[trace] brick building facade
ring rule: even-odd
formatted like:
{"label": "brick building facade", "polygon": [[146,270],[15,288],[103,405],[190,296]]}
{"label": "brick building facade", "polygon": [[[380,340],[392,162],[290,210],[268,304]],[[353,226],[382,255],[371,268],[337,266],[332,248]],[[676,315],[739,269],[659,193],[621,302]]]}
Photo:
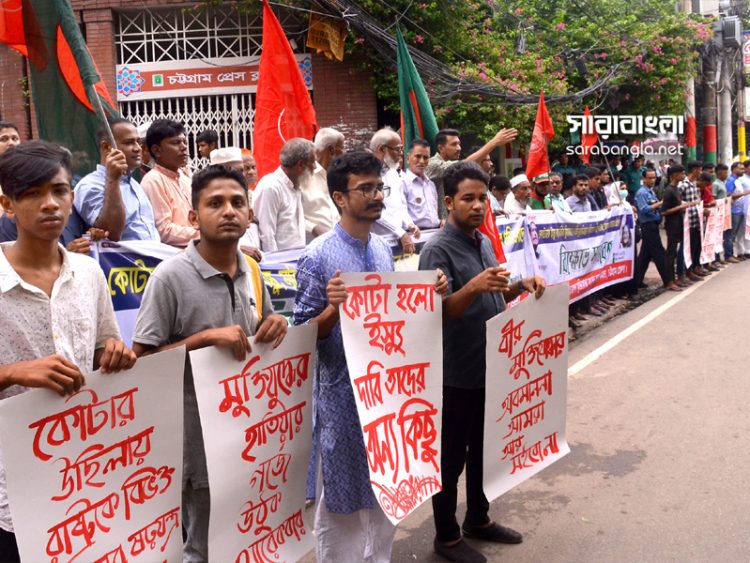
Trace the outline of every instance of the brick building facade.
{"label": "brick building facade", "polygon": [[[117,92],[117,65],[130,62],[173,64],[177,61],[227,57],[259,56],[261,37],[261,17],[238,12],[230,5],[191,11],[195,5],[172,0],[71,0],[88,46],[113,100]],[[369,75],[355,60],[331,61],[320,55],[312,54],[312,94],[319,126],[335,126],[346,134],[349,148],[361,147],[378,126],[377,103]],[[121,100],[118,105],[122,114],[138,122],[165,115],[192,122],[191,138],[198,128],[226,129],[228,142],[244,145],[249,144],[254,93],[230,97],[202,96],[201,100],[188,98],[138,103]],[[0,44],[0,119],[18,124],[23,138],[36,137],[33,103],[28,95],[24,57]],[[297,53],[303,53],[307,20],[306,13],[273,7]],[[244,129],[237,136],[237,125],[229,122],[238,115],[244,118]]]}

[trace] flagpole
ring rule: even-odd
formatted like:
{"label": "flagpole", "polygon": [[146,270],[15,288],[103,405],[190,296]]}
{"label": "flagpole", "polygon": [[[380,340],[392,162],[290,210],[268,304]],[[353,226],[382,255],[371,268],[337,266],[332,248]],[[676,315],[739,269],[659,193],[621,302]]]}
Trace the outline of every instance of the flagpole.
{"label": "flagpole", "polygon": [[88,87],[90,101],[92,101],[95,107],[97,115],[98,115],[102,122],[108,138],[111,147],[116,149],[117,145],[111,128],[100,98],[93,85]]}
{"label": "flagpole", "polygon": [[[605,163],[611,179],[611,182],[614,183],[615,181],[615,177],[614,172],[603,150],[603,144],[599,135],[597,135],[597,140],[600,148],[600,152],[605,161]],[[618,197],[621,203],[623,201],[618,189]]]}

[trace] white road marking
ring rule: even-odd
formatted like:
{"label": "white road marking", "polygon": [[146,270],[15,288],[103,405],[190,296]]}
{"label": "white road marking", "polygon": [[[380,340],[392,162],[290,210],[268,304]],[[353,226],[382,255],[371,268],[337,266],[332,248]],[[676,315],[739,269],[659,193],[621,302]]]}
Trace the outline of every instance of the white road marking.
{"label": "white road marking", "polygon": [[671,299],[657,308],[635,323],[616,335],[600,346],[589,353],[583,358],[570,367],[568,371],[569,379],[576,379],[583,370],[626,339],[658,317],[685,298],[714,278],[724,270],[714,273],[709,277],[703,279],[703,282],[697,283],[677,294]]}

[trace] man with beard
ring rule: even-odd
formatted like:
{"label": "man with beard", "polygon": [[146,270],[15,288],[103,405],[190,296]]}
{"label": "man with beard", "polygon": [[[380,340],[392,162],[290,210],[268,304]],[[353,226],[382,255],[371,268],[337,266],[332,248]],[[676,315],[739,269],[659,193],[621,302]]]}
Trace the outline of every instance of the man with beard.
{"label": "man with beard", "polygon": [[529,202],[530,207],[535,210],[543,210],[550,209],[550,203],[546,202],[546,197],[549,193],[550,177],[548,173],[544,173],[537,176],[532,179],[532,189]]}
{"label": "man with beard", "polygon": [[254,193],[253,208],[259,223],[261,250],[268,252],[304,247],[306,243],[305,232],[305,222],[300,185],[308,180],[315,167],[315,157],[314,146],[311,141],[300,138],[293,138],[283,145],[280,152],[280,166],[273,172],[261,178]]}
{"label": "man with beard", "polygon": [[437,191],[435,185],[424,173],[430,158],[430,147],[428,142],[422,139],[414,139],[409,148],[407,156],[409,168],[403,176],[401,186],[406,199],[409,215],[420,229],[431,229],[440,228],[441,222],[438,213]]}
{"label": "man with beard", "polygon": [[156,227],[163,243],[184,248],[190,241],[199,237],[199,233],[189,220],[189,213],[191,209],[191,183],[190,178],[184,169],[188,159],[188,146],[183,124],[172,120],[160,119],[153,122],[147,131],[146,144],[155,162],[153,169],[145,175],[141,183],[152,205]]}
{"label": "man with beard", "polygon": [[504,204],[504,209],[507,214],[519,214],[523,215],[530,210],[529,202],[531,191],[531,184],[525,174],[519,174],[510,179],[511,188],[511,192],[506,198]]}
{"label": "man with beard", "polygon": [[[318,365],[313,392],[314,409],[313,468],[320,468],[315,516],[316,559],[320,562],[389,562],[396,529],[379,506],[371,485],[367,458],[345,354],[340,321],[340,307],[347,297],[346,287],[340,276],[340,272],[388,272],[394,269],[393,257],[387,242],[370,232],[372,226],[382,213],[384,196],[390,189],[381,182],[381,161],[365,151],[352,151],[334,159],[328,170],[329,193],[341,212],[341,219],[331,230],[312,241],[298,261],[297,274],[298,290],[295,297],[293,324],[316,324],[318,329],[317,353]],[[438,271],[436,292],[443,295],[448,286],[445,275]]]}
{"label": "man with beard", "polygon": [[373,136],[370,143],[370,150],[383,165],[381,176],[384,185],[390,188],[389,195],[385,196],[382,216],[373,226],[373,233],[380,235],[392,235],[396,237],[405,254],[414,253],[416,249],[412,237],[419,238],[420,234],[419,228],[415,225],[408,213],[406,200],[401,187],[401,178],[398,172],[399,162],[403,152],[403,148],[399,135],[391,129],[386,127],[377,131]]}
{"label": "man with beard", "polygon": [[[441,129],[435,137],[435,143],[437,147],[437,152],[430,160],[425,173],[436,185],[438,197],[439,213],[441,219],[445,219],[447,215],[444,199],[443,176],[449,167],[460,161],[461,155],[461,148],[460,133],[454,129]],[[480,164],[492,151],[513,141],[517,135],[517,129],[501,129],[491,140],[465,159]]]}

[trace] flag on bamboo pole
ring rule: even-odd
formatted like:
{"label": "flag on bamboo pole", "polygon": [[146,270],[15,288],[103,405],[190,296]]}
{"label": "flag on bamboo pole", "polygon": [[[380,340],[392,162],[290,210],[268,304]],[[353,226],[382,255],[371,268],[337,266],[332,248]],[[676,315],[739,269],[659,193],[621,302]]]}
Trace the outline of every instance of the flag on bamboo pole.
{"label": "flag on bamboo pole", "polygon": [[550,169],[550,165],[547,150],[547,145],[550,139],[554,138],[554,131],[551,119],[547,111],[543,93],[543,90],[540,95],[537,114],[532,136],[526,170],[526,175],[530,180],[542,174],[549,173]]}
{"label": "flag on bamboo pole", "polygon": [[415,138],[420,138],[428,141],[433,152],[436,151],[435,138],[438,131],[438,126],[426,90],[410,55],[407,45],[398,26],[396,30],[397,42],[397,67],[401,113],[401,124],[402,140],[404,147],[408,148]]}
{"label": "flag on bamboo pole", "polygon": [[253,152],[256,159],[259,179],[279,167],[279,152],[284,143],[292,138],[299,137],[312,140],[317,129],[317,125],[314,108],[306,85],[291,47],[278,20],[266,0],[264,0],[262,48],[259,70],[254,126]]}
{"label": "flag on bamboo pole", "polygon": [[64,146],[73,152],[74,171],[81,174],[90,172],[99,161],[99,152],[96,140],[96,131],[103,118],[98,108],[111,117],[117,115],[115,106],[101,78],[81,33],[69,0],[5,0],[0,5],[0,41],[17,50],[30,60],[31,92],[35,107],[37,127],[41,138]]}
{"label": "flag on bamboo pole", "polygon": [[583,129],[590,131],[592,133],[582,133],[581,140],[582,151],[581,160],[588,165],[590,162],[590,158],[591,148],[597,144],[598,140],[598,135],[593,126],[593,122],[588,105],[585,107],[584,120],[585,125]]}

